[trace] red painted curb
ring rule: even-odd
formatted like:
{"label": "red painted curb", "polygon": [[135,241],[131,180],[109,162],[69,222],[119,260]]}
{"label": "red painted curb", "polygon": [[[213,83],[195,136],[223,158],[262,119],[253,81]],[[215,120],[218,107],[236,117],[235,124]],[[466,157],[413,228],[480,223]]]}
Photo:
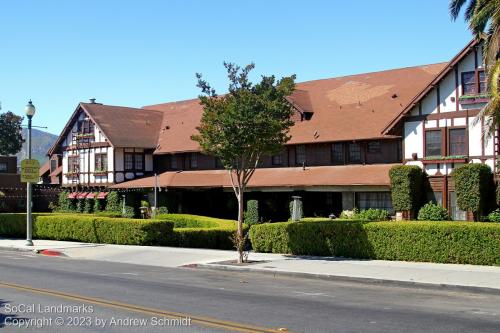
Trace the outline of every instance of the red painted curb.
{"label": "red painted curb", "polygon": [[64,253],[55,250],[51,250],[45,249],[47,250],[43,250],[39,252],[40,254],[48,256],[62,256],[63,254]]}

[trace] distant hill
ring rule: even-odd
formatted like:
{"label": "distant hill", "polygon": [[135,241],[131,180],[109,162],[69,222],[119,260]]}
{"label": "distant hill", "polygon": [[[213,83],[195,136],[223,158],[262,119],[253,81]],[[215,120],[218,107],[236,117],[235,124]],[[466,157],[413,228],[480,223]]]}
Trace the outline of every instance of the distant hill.
{"label": "distant hill", "polygon": [[[58,137],[58,136],[36,129],[32,129],[32,158],[37,159],[41,164],[45,163],[49,159],[46,155],[48,151],[54,144]],[[26,145],[27,129],[23,129],[23,138],[25,138],[25,144],[24,142],[21,152],[17,153],[18,164],[20,165],[22,159],[27,158],[27,149]]]}

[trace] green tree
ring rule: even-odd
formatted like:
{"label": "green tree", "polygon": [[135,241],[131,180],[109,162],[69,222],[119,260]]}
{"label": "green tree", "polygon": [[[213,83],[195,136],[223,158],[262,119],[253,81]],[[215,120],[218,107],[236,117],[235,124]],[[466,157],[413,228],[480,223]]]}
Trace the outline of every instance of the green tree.
{"label": "green tree", "polygon": [[203,94],[199,97],[204,110],[198,133],[191,138],[198,142],[201,148],[205,153],[219,158],[228,172],[234,192],[238,202],[238,224],[235,239],[235,244],[239,254],[238,262],[242,262],[244,258],[243,252],[246,237],[243,233],[244,205],[244,192],[262,156],[278,153],[283,149],[283,145],[290,139],[289,130],[293,123],[291,119],[293,108],[286,98],[292,93],[295,87],[295,75],[276,80],[275,76],[262,76],[260,82],[254,85],[249,79],[249,75],[255,64],[250,64],[243,68],[231,63],[224,63],[229,81],[229,92],[219,97],[213,88],[203,79],[201,74],[197,73],[198,85]]}
{"label": "green tree", "polygon": [[500,0],[451,0],[449,4],[449,8],[452,19],[455,20],[459,15],[461,10],[465,5],[464,20],[469,23],[469,28],[476,38],[484,38],[484,44],[483,51],[488,80],[487,84],[490,97],[490,101],[481,111],[478,118],[482,118],[486,120],[485,124],[489,130],[490,134],[494,132],[496,126],[500,124],[500,96],[498,88],[498,83],[500,76]]}
{"label": "green tree", "polygon": [[19,152],[22,148],[22,144],[24,141],[22,137],[21,131],[22,131],[21,125],[23,118],[9,111],[5,113],[0,114],[0,155],[13,155]]}

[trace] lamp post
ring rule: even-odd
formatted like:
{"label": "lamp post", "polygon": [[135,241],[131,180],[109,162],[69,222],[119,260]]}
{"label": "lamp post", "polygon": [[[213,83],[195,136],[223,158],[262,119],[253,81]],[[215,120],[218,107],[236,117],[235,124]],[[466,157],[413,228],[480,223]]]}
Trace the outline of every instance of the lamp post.
{"label": "lamp post", "polygon": [[[32,237],[32,186],[30,182],[27,182],[27,227],[26,246],[33,246]],[[25,113],[28,119],[28,126],[27,143],[28,159],[31,159],[31,140],[32,118],[36,111],[35,107],[30,99],[25,108]]]}

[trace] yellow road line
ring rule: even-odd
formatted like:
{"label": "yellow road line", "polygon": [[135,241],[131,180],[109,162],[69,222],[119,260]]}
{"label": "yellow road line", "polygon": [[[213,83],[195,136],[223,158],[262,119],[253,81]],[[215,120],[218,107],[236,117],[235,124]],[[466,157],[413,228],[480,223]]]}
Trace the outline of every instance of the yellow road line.
{"label": "yellow road line", "polygon": [[48,295],[75,301],[92,303],[100,306],[119,309],[150,315],[158,315],[170,318],[186,317],[191,318],[191,322],[201,326],[216,328],[239,332],[254,333],[278,333],[283,331],[283,329],[272,329],[228,321],[207,317],[178,312],[169,311],[114,301],[84,296],[76,294],[67,293],[54,290],[38,288],[17,284],[4,282],[0,281],[0,287],[13,289],[23,291],[27,291],[32,293]]}

